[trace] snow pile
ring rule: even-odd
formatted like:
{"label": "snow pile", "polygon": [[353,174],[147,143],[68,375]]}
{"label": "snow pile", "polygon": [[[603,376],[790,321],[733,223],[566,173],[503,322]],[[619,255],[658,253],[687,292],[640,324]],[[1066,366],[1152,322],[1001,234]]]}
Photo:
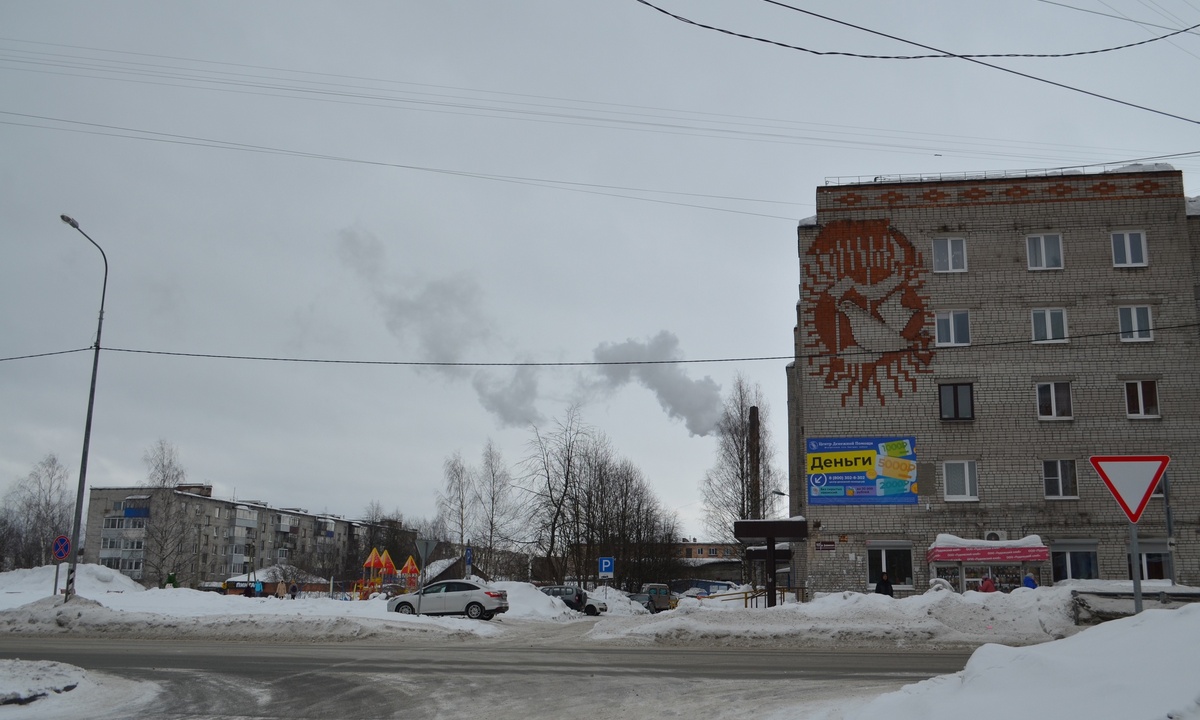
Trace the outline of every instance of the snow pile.
{"label": "snow pile", "polygon": [[606,615],[613,616],[649,615],[650,613],[641,605],[629,599],[629,595],[621,590],[607,586],[600,586],[588,592],[589,597],[598,599],[606,603],[607,607]]}
{"label": "snow pile", "polygon": [[1060,642],[1025,648],[1014,648],[988,644],[978,649],[960,673],[937,677],[879,697],[848,714],[804,715],[819,720],[864,720],[882,717],[900,720],[956,720],[965,716],[977,720],[1006,720],[1015,716],[1101,720],[1151,719],[1200,720],[1200,685],[1195,664],[1196,642],[1200,635],[1200,603],[1177,610],[1150,610],[1136,616],[1101,625]]}
{"label": "snow pile", "polygon": [[826,595],[808,603],[795,603],[747,611],[739,600],[682,598],[676,611],[640,618],[602,620],[588,633],[592,639],[668,643],[692,643],[698,641],[728,645],[817,646],[850,645],[862,647],[971,646],[987,642],[1030,645],[1066,637],[1078,631],[1072,622],[1070,587],[1030,589],[1020,588],[1011,593],[933,592],[897,600],[886,596],[851,592]]}
{"label": "snow pile", "polygon": [[24,704],[46,696],[51,693],[60,693],[74,690],[83,680],[85,673],[81,668],[61,663],[45,661],[29,662],[14,660],[0,659],[0,705],[13,704]]}
{"label": "snow pile", "polygon": [[491,586],[508,592],[509,611],[497,617],[562,621],[581,617],[579,613],[568,608],[561,599],[546,595],[530,583],[518,582],[492,582]]}
{"label": "snow pile", "polygon": [[[16,570],[0,574],[0,610],[26,603],[35,598],[51,596],[55,586],[55,566],[43,566],[37,568]],[[75,592],[91,596],[113,593],[135,593],[145,591],[142,586],[123,574],[96,564],[79,564],[77,568]],[[58,592],[62,592],[66,584],[67,568],[64,564],[58,573]]]}

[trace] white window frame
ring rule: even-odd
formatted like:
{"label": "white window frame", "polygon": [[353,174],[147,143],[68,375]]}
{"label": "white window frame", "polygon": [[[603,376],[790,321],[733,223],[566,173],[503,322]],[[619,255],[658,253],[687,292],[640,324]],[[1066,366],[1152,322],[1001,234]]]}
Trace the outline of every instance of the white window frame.
{"label": "white window frame", "polygon": [[[1069,342],[1069,335],[1066,310],[1062,308],[1036,308],[1031,311],[1031,324],[1032,342],[1040,344],[1061,343]],[[1053,336],[1053,317],[1056,313],[1060,316],[1062,336],[1058,337]],[[1047,337],[1038,338],[1038,322],[1040,316],[1042,325]]]}
{"label": "white window frame", "polygon": [[[1132,419],[1157,419],[1161,417],[1160,394],[1157,387],[1157,380],[1150,379],[1146,380],[1125,381],[1125,393],[1126,417]],[[1154,389],[1154,413],[1147,412],[1146,391],[1146,384],[1152,385]],[[1130,402],[1131,398],[1130,391],[1131,386],[1136,387],[1136,408],[1132,407]]]}
{"label": "white window frame", "polygon": [[1138,306],[1124,306],[1118,307],[1118,317],[1119,335],[1121,342],[1148,342],[1153,341],[1153,314],[1150,306],[1146,305]]}
{"label": "white window frame", "polygon": [[[1148,267],[1148,254],[1145,233],[1140,230],[1111,232],[1111,238],[1114,267]],[[1142,257],[1140,261],[1133,261],[1134,248]]]}
{"label": "white window frame", "polygon": [[[975,502],[979,501],[978,490],[978,474],[975,460],[949,460],[943,462],[943,473],[944,497],[947,502]],[[961,468],[962,472],[963,492],[952,494],[950,486],[950,470],[951,466]]]}
{"label": "white window frame", "polygon": [[967,259],[965,238],[957,237],[945,237],[932,239],[933,273],[959,273],[967,271]]}
{"label": "white window frame", "polygon": [[[968,310],[947,310],[935,312],[935,345],[943,347],[966,346],[970,345],[970,322]],[[957,317],[965,317],[965,338],[958,337]],[[948,337],[943,337],[942,327],[945,321]]]}
{"label": "white window frame", "polygon": [[[1042,460],[1042,467],[1043,487],[1046,500],[1078,499],[1078,484],[1077,465],[1073,459]],[[1069,468],[1070,479],[1074,492],[1069,495],[1064,489],[1064,479],[1067,475],[1067,468]],[[1056,482],[1058,492],[1052,494],[1049,490],[1049,481]],[[1053,466],[1053,474],[1047,471]]]}
{"label": "white window frame", "polygon": [[[1060,270],[1064,268],[1065,264],[1063,249],[1062,235],[1058,233],[1045,233],[1026,236],[1027,246],[1027,268],[1031,271]],[[1053,240],[1057,245],[1058,265],[1049,265],[1047,261],[1046,244],[1049,239]]]}
{"label": "white window frame", "polygon": [[[1038,419],[1045,421],[1073,420],[1073,390],[1071,381],[1047,381],[1036,383],[1036,400]],[[1041,395],[1043,386],[1049,388],[1051,408],[1051,413],[1047,415],[1042,413]],[[1058,386],[1067,385],[1067,414],[1060,414]]]}

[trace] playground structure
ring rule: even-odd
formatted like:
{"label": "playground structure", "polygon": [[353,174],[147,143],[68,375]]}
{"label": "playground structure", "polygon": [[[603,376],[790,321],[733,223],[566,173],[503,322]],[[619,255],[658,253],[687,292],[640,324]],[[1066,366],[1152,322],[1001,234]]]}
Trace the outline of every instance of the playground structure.
{"label": "playground structure", "polygon": [[372,595],[383,591],[385,586],[399,587],[403,593],[416,589],[420,571],[411,555],[399,571],[386,548],[382,553],[373,547],[363,566],[362,578],[354,584],[353,593],[363,600],[369,599]]}

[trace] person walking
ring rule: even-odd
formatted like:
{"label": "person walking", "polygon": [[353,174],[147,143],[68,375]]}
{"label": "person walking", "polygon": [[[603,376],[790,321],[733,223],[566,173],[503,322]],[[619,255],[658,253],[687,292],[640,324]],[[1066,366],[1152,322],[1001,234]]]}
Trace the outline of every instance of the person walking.
{"label": "person walking", "polygon": [[892,584],[889,579],[887,572],[882,572],[879,579],[876,584],[874,589],[874,593],[894,597],[894,593]]}

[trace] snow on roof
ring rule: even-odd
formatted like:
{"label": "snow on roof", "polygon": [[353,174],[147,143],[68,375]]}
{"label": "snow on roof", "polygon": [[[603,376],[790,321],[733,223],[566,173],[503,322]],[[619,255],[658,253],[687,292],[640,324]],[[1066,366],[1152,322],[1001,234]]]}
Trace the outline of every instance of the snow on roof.
{"label": "snow on roof", "polygon": [[1127,165],[1105,170],[1104,173],[1122,173],[1145,172],[1156,172],[1175,171],[1174,167],[1167,163],[1133,163]]}
{"label": "snow on roof", "polygon": [[951,534],[938,534],[930,549],[941,548],[1008,548],[1039,547],[1044,546],[1039,535],[1029,535],[1022,538],[1011,540],[998,540],[994,541],[959,537]]}
{"label": "snow on roof", "polygon": [[[320,583],[327,583],[327,579],[306,573],[293,566],[284,564],[273,566],[254,571],[254,580],[268,583],[275,583],[283,581],[296,581],[307,584]],[[246,582],[251,578],[248,573],[228,578],[226,582]]]}

